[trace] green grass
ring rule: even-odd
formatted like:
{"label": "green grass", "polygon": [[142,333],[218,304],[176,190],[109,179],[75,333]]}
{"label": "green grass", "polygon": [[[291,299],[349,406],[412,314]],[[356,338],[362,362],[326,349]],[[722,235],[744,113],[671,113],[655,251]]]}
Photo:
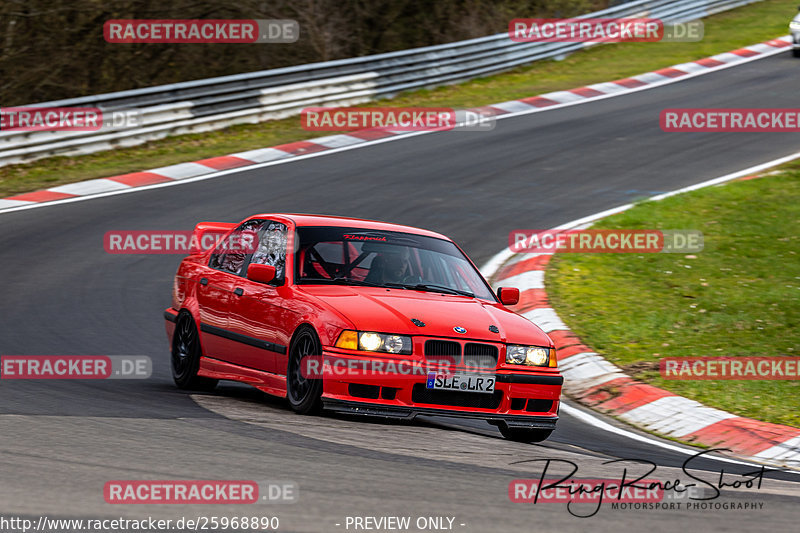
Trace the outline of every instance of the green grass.
{"label": "green grass", "polygon": [[691,192],[656,202],[645,202],[596,224],[595,228],[668,229],[697,229],[704,233],[705,249],[695,254],[557,254],[546,272],[546,283],[553,307],[584,343],[638,379],[712,406],[743,416],[800,427],[800,381],[682,381],[661,379],[657,364],[661,357],[703,356],[800,356],[800,162],[784,166],[780,174]]}
{"label": "green grass", "polygon": [[[628,77],[675,64],[694,60],[787,34],[789,21],[797,9],[795,0],[768,0],[705,19],[705,39],[698,43],[627,43],[601,46],[574,54],[563,61],[544,61],[503,74],[432,90],[413,91],[382,103],[382,105],[407,106],[473,107]],[[110,176],[316,137],[328,133],[313,133],[301,129],[298,117],[252,125],[241,125],[214,132],[173,137],[129,148],[123,148],[84,156],[50,158],[26,164],[14,165],[0,168],[0,197],[41,189],[92,178]]]}

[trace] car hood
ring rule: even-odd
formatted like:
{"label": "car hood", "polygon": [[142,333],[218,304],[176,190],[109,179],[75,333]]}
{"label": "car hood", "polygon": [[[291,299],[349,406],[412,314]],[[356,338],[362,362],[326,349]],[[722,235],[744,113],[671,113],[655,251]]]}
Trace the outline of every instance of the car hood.
{"label": "car hood", "polygon": [[[523,317],[506,309],[500,304],[463,296],[411,290],[344,286],[300,285],[303,292],[318,299],[324,304],[345,317],[357,330],[438,337],[445,337],[549,346],[551,342],[548,336],[538,327]],[[412,318],[421,321],[426,326],[420,327],[413,323]],[[455,332],[456,327],[464,328],[466,333]],[[490,326],[497,326],[498,334],[490,330]]]}

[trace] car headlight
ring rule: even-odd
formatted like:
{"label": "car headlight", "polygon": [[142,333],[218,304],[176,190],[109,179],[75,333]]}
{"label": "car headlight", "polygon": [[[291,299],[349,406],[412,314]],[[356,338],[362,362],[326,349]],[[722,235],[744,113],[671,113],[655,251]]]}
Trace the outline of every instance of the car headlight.
{"label": "car headlight", "polygon": [[793,30],[800,30],[800,21],[794,21],[790,22],[790,29]]}
{"label": "car headlight", "polygon": [[340,335],[336,343],[336,347],[346,349],[407,355],[412,353],[412,340],[410,336],[387,334],[372,332],[358,332],[350,330],[345,330]]}
{"label": "car headlight", "polygon": [[547,367],[548,366],[555,366],[555,357],[551,357],[551,349],[542,347],[518,345],[508,345],[506,355],[506,363],[510,364]]}

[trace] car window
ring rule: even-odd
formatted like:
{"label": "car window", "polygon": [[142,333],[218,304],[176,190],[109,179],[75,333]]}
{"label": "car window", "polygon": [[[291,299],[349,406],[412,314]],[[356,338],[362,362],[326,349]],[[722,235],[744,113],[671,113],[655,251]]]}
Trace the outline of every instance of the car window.
{"label": "car window", "polygon": [[270,221],[264,221],[259,234],[257,246],[252,256],[250,263],[269,265],[276,267],[276,274],[275,278],[276,282],[282,282],[285,277],[285,267],[287,248],[287,226],[281,223]]}
{"label": "car window", "polygon": [[244,267],[248,257],[252,252],[252,247],[256,240],[258,232],[265,221],[261,220],[250,220],[243,223],[239,226],[227,237],[220,241],[212,254],[208,265],[212,268],[239,275],[242,275]]}
{"label": "car window", "polygon": [[368,275],[371,266],[372,258],[364,253],[363,257],[361,251],[362,243],[357,242],[331,241],[322,241],[306,247],[300,252],[300,278],[321,278],[328,279],[342,275],[345,271],[349,272],[353,279],[362,280]]}
{"label": "car window", "polygon": [[412,287],[431,286],[433,290],[452,290],[490,300],[495,300],[491,290],[473,266],[452,242],[424,236],[386,231],[365,230],[356,228],[322,227],[301,227],[297,229],[296,281],[300,283],[331,282],[395,286],[399,284]]}

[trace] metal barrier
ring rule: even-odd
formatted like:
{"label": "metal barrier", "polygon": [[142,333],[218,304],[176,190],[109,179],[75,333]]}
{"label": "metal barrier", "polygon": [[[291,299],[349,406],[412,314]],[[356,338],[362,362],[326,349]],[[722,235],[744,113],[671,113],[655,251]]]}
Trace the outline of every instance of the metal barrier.
{"label": "metal barrier", "polygon": [[[169,136],[220,129],[234,124],[253,123],[292,116],[309,106],[338,106],[359,104],[379,98],[387,98],[408,90],[441,86],[493,74],[543,59],[557,59],[590,45],[586,43],[522,43],[512,41],[506,32],[495,35],[452,43],[369,56],[296,66],[42,103],[32,105],[54,107],[97,107],[106,112],[135,111],[139,118],[137,126],[105,127],[97,131],[73,132],[0,132],[0,166],[58,155],[78,155],[117,147],[130,146]],[[690,21],[761,0],[636,0],[577,18],[642,17],[658,18],[666,22]]]}

